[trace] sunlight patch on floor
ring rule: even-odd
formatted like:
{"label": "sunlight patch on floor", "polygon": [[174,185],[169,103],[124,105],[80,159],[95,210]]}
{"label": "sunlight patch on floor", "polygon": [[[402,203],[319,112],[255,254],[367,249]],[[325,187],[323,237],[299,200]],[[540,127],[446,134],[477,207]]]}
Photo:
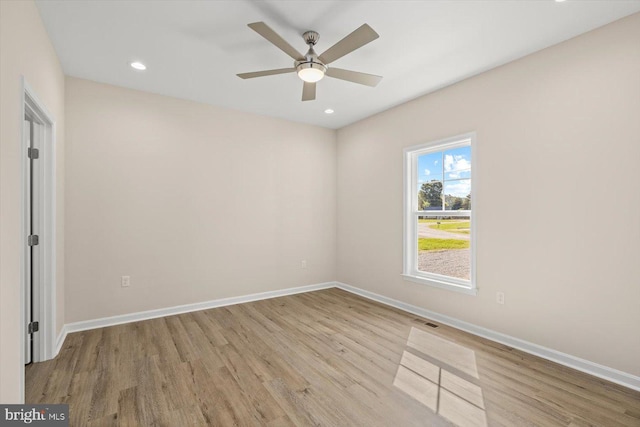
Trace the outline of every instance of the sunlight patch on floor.
{"label": "sunlight patch on floor", "polygon": [[455,343],[416,328],[412,327],[407,344],[408,346],[428,355],[468,374],[477,379],[478,375],[474,351]]}
{"label": "sunlight patch on floor", "polygon": [[[459,426],[487,427],[487,423],[483,396],[481,387],[473,383],[473,379],[479,379],[474,351],[432,334],[412,327],[407,344],[408,349],[414,349],[428,357],[430,361],[412,352],[404,350],[393,384],[398,388],[440,416]],[[449,371],[446,367],[451,367],[461,372],[463,376],[469,376],[468,380]]]}

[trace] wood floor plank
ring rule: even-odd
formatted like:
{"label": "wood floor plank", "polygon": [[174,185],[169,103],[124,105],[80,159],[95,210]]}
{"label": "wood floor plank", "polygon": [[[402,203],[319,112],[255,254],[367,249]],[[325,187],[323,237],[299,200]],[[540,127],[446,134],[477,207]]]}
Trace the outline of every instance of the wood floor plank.
{"label": "wood floor plank", "polygon": [[138,408],[136,404],[138,400],[137,391],[137,387],[132,387],[120,391],[118,402],[118,412],[117,410],[119,425],[123,427],[136,427],[139,422]]}
{"label": "wood floor plank", "polygon": [[268,423],[266,427],[294,427],[296,426],[287,415],[283,417],[279,418]]}
{"label": "wood floor plank", "polygon": [[44,399],[39,403],[62,403],[69,404],[69,417],[71,425],[82,425],[90,420],[91,401],[93,396],[92,387],[97,381],[98,372],[85,372],[84,371],[73,375],[73,377],[68,395],[56,401],[51,402],[51,398]]}
{"label": "wood floor plank", "polygon": [[246,398],[257,415],[257,419],[264,424],[286,416],[283,410],[280,408],[264,386],[259,377],[253,373],[251,368],[239,352],[231,346],[227,345],[218,349],[228,371],[242,390],[249,390],[252,392],[246,394]]}
{"label": "wood floor plank", "polygon": [[208,341],[214,346],[223,346],[229,344],[221,333],[222,326],[210,316],[207,316],[207,312],[203,311],[194,312],[189,314],[204,332],[205,330]]}
{"label": "wood floor plank", "polygon": [[120,425],[117,413],[113,413],[100,418],[89,421],[86,425],[88,427],[116,427]]}
{"label": "wood floor plank", "polygon": [[444,325],[432,329],[424,324],[427,320],[337,289],[319,291],[69,334],[56,360],[26,366],[26,402],[70,404],[70,426],[394,426],[447,426],[456,424],[486,426],[640,426],[640,393]]}

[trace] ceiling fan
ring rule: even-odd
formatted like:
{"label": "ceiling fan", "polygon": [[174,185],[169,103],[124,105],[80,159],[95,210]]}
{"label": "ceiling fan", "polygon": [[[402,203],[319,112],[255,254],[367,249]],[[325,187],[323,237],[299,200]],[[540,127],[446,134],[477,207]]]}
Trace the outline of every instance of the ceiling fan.
{"label": "ceiling fan", "polygon": [[247,24],[252,29],[294,59],[294,67],[237,74],[240,78],[244,79],[296,72],[303,81],[302,101],[316,100],[316,83],[325,76],[374,87],[382,80],[381,76],[352,71],[328,66],[329,64],[380,37],[369,25],[364,24],[328,49],[320,55],[316,54],[313,47],[319,41],[319,34],[314,31],[307,31],[302,36],[309,48],[305,56],[300,53],[272,29],[263,22]]}

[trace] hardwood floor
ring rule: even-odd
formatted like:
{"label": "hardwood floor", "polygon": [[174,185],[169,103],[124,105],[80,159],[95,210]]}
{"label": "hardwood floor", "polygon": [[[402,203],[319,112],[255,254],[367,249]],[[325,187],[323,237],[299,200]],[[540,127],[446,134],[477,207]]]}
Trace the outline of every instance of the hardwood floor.
{"label": "hardwood floor", "polygon": [[255,425],[278,426],[305,425],[340,426],[435,426],[456,425],[484,426],[640,426],[640,392],[636,392],[501,345],[442,325],[432,329],[423,319],[337,289],[319,291],[70,334],[56,359],[26,367],[26,402],[31,403],[69,403],[71,426],[142,426]]}

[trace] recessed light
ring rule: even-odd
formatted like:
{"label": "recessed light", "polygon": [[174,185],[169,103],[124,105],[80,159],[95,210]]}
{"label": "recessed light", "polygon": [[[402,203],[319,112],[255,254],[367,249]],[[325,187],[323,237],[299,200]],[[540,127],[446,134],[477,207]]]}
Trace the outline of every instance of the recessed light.
{"label": "recessed light", "polygon": [[140,62],[133,62],[129,65],[133,68],[137,70],[142,71],[146,70],[147,67],[142,63]]}
{"label": "recessed light", "polygon": [[329,108],[325,110],[324,113],[327,114],[333,114],[334,112],[334,110]]}
{"label": "recessed light", "polygon": [[566,0],[554,0],[559,3],[561,2],[564,2]]}

